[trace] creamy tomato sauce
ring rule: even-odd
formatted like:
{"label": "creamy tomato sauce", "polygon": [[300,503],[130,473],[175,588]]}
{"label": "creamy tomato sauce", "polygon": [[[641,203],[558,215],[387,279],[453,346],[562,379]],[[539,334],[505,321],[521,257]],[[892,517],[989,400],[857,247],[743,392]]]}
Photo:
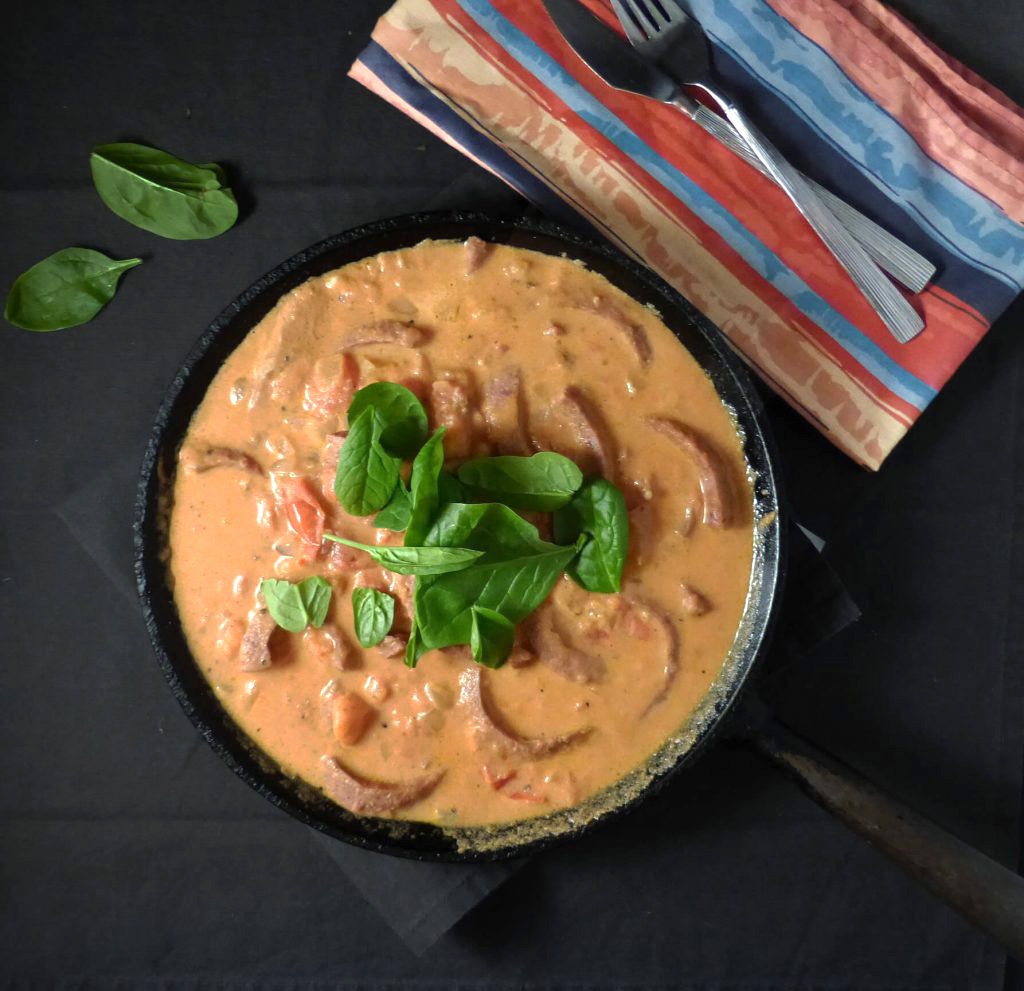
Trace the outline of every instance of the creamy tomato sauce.
{"label": "creamy tomato sauce", "polygon": [[[724,663],[743,611],[750,575],[753,540],[751,493],[734,424],[699,366],[655,314],[571,260],[472,240],[465,244],[435,241],[369,258],[311,280],[285,296],[225,362],[197,412],[179,456],[170,526],[170,570],[180,616],[195,659],[236,723],[275,761],[356,812],[460,826],[509,822],[572,806],[621,779],[683,725]],[[401,536],[345,514],[334,499],[333,479],[352,391],[375,381],[403,382],[421,397],[434,425],[445,425],[449,468],[471,456],[557,450],[621,487],[630,508],[630,546],[621,595],[591,595],[563,575],[547,602],[520,629],[511,661],[496,672],[477,668],[464,647],[428,652],[411,671],[401,659],[412,608],[412,578],[386,573],[361,552],[311,538],[309,528],[322,514],[327,530],[366,543],[400,543]],[[262,579],[324,575],[334,588],[325,627],[296,634],[275,628],[257,595]],[[394,631],[378,648],[360,649],[353,630],[351,589],[361,584],[392,592],[398,601]]]}

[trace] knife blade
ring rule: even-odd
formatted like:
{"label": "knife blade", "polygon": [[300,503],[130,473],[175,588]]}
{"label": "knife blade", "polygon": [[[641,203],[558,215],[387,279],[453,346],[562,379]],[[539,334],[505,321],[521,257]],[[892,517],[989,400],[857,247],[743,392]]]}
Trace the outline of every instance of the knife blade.
{"label": "knife blade", "polygon": [[681,89],[672,77],[640,56],[625,39],[590,12],[577,0],[543,0],[544,5],[555,24],[576,53],[596,74],[613,87],[667,102]]}

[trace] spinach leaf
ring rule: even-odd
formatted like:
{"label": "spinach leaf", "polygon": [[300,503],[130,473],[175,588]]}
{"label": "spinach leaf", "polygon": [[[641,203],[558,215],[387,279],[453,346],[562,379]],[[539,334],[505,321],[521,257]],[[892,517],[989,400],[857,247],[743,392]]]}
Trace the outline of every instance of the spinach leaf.
{"label": "spinach leaf", "polygon": [[423,539],[437,510],[439,502],[438,480],[444,461],[443,436],[446,428],[440,426],[417,454],[413,463],[410,484],[411,510],[404,540],[405,547],[423,544]]}
{"label": "spinach leaf", "polygon": [[512,623],[517,623],[531,613],[546,599],[564,567],[576,554],[576,546],[562,547],[542,540],[534,527],[506,507],[498,504],[456,504],[445,507],[434,522],[424,541],[427,546],[472,548],[482,552],[482,557],[457,573],[422,577],[417,580],[414,596],[416,619],[422,641],[428,649],[470,643],[473,606],[494,610]]}
{"label": "spinach leaf", "polygon": [[503,456],[480,458],[466,462],[458,469],[458,479],[472,491],[474,495],[518,509],[542,511],[552,511],[566,504],[582,484],[583,478],[581,471],[570,459],[553,452],[539,452],[529,457]]}
{"label": "spinach leaf", "polygon": [[224,185],[225,177],[222,169],[215,165],[195,165],[153,148],[133,143],[114,143],[93,148],[90,161],[94,184],[103,202],[119,217],[143,229],[167,238],[182,240],[211,238],[223,233],[234,225],[238,215],[238,208],[233,193]]}
{"label": "spinach leaf", "polygon": [[334,488],[338,501],[347,512],[357,516],[366,516],[383,508],[389,501],[399,480],[399,460],[385,452],[380,443],[381,434],[384,428],[384,421],[374,408],[368,406],[353,421],[340,452]]}
{"label": "spinach leaf", "polygon": [[18,327],[33,331],[54,331],[86,323],[98,314],[114,295],[121,275],[126,271],[142,263],[141,259],[114,260],[99,252],[89,249],[73,247],[60,250],[32,266],[15,280],[7,297],[4,314],[6,320]]}
{"label": "spinach leaf", "polygon": [[499,613],[491,609],[475,606],[471,610],[471,637],[470,641],[473,659],[477,663],[489,668],[499,668],[505,663],[513,648],[515,633],[515,626]]}
{"label": "spinach leaf", "polygon": [[613,484],[604,479],[598,478],[587,482],[570,503],[555,513],[553,519],[553,532],[556,541],[563,544],[578,540],[582,534],[588,537],[577,558],[566,569],[575,582],[590,591],[601,593],[618,593],[621,588],[621,578],[628,549],[628,515],[623,495]]}
{"label": "spinach leaf", "polygon": [[438,478],[438,500],[440,506],[456,502],[471,502],[469,493],[455,475],[446,471],[441,471]]}
{"label": "spinach leaf", "polygon": [[404,661],[405,665],[410,668],[415,668],[420,657],[428,650],[422,643],[416,623],[414,621],[406,649]]}
{"label": "spinach leaf", "polygon": [[332,594],[332,587],[329,581],[319,576],[305,578],[297,583],[299,594],[308,615],[310,625],[319,629],[325,622],[329,608]]}
{"label": "spinach leaf", "polygon": [[426,413],[419,399],[407,388],[399,384],[387,382],[375,382],[357,391],[354,395],[348,410],[348,421],[350,426],[366,408],[373,408],[379,413],[385,426],[381,436],[381,444],[389,453],[401,457],[411,457],[423,443],[428,434],[428,422]]}
{"label": "spinach leaf", "polygon": [[411,509],[410,495],[400,478],[390,500],[379,512],[374,520],[374,526],[398,532],[405,530],[408,525]]}
{"label": "spinach leaf", "polygon": [[366,648],[374,647],[381,642],[391,629],[394,618],[395,601],[391,595],[377,589],[366,587],[357,587],[352,590],[352,602],[355,632],[359,643]]}
{"label": "spinach leaf", "polygon": [[332,588],[329,582],[321,577],[309,577],[297,583],[274,579],[268,579],[261,582],[260,591],[274,620],[278,625],[291,632],[301,632],[309,625],[320,627],[325,622],[331,599]]}
{"label": "spinach leaf", "polygon": [[368,545],[326,533],[323,538],[365,551],[381,566],[396,573],[414,575],[437,575],[461,570],[469,566],[482,555],[481,551],[457,546],[419,546],[405,547]]}

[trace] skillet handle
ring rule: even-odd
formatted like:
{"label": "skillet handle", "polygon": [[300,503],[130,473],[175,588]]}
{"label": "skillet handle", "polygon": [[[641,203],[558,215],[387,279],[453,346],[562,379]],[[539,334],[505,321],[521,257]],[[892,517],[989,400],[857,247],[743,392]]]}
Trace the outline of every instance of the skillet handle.
{"label": "skillet handle", "polygon": [[797,781],[808,795],[931,890],[1019,960],[1024,960],[1024,879],[876,788],[851,767],[821,751],[775,720],[770,720],[745,739],[746,743]]}

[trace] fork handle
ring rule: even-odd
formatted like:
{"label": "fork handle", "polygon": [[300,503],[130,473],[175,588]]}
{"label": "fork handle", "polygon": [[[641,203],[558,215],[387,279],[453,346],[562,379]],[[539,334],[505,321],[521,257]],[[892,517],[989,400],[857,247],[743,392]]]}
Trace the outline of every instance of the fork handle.
{"label": "fork handle", "polygon": [[[936,268],[924,256],[806,175],[801,173],[804,180],[879,266],[912,292],[918,293],[924,290],[935,274]],[[765,167],[738,135],[728,121],[687,95],[680,93],[671,102],[716,139],[764,175],[769,175]]]}
{"label": "fork handle", "polygon": [[703,81],[698,86],[720,105],[726,117],[775,181],[786,193],[832,254],[848,273],[896,339],[904,344],[917,335],[924,327],[921,318],[866,253],[809,187],[802,177],[732,102]]}

